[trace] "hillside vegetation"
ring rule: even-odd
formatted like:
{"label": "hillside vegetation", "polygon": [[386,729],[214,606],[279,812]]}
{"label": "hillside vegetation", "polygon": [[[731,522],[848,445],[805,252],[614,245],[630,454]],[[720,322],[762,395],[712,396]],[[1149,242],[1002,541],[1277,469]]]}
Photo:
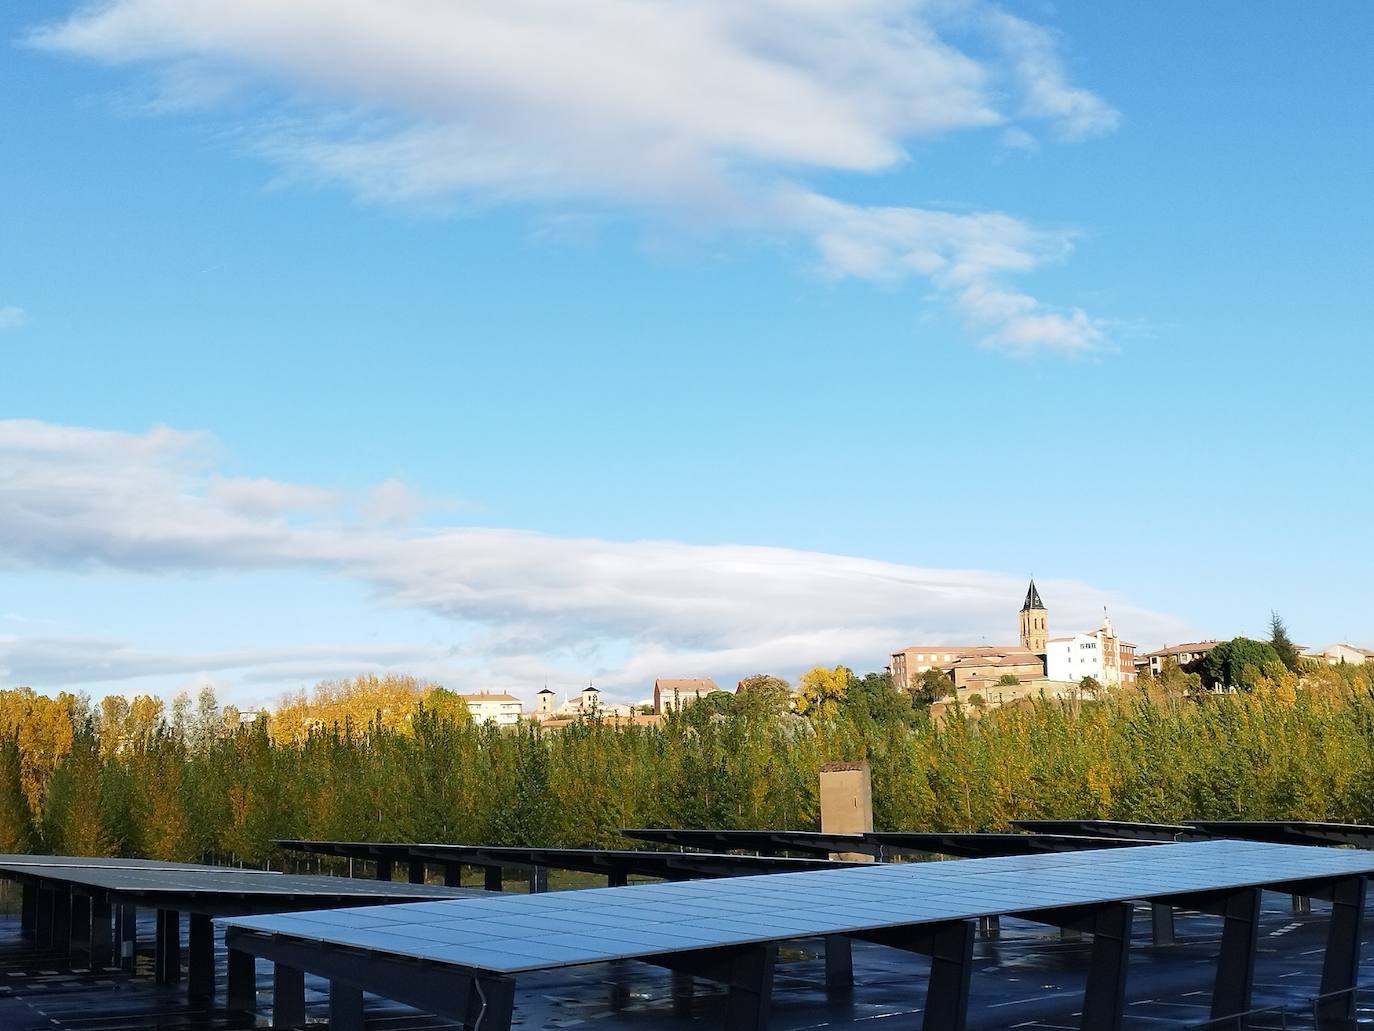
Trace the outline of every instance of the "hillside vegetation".
{"label": "hillside vegetation", "polygon": [[1163,682],[1079,702],[1039,702],[982,713],[954,708],[938,720],[879,676],[814,676],[800,712],[777,681],[736,696],[715,695],[649,728],[587,718],[555,733],[474,725],[455,695],[405,678],[365,678],[285,701],[274,713],[246,722],[207,693],[166,710],[153,698],[105,698],[97,708],[70,694],[51,699],[22,688],[0,692],[0,851],[138,855],[175,860],[275,861],[272,838],[291,837],[591,846],[616,844],[620,826],[816,828],[818,817],[816,769],[822,761],[867,759],[872,765],[876,824],[882,829],[998,829],[1014,818],[1102,818],[1165,821],[1189,818],[1284,818],[1374,822],[1374,667],[1329,667],[1261,681],[1247,692],[1197,697]]}

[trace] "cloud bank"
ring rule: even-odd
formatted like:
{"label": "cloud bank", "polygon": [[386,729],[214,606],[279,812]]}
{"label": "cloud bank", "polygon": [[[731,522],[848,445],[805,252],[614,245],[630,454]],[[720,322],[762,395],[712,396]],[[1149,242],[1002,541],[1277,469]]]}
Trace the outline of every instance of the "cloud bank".
{"label": "cloud bank", "polygon": [[[245,124],[254,147],[296,175],[344,183],[369,199],[627,206],[702,223],[813,240],[830,273],[881,279],[915,274],[929,277],[988,343],[1019,351],[1082,351],[1102,342],[1101,324],[1077,309],[1061,310],[1002,285],[1002,276],[1028,272],[1067,249],[1067,233],[1049,247],[1027,244],[1045,233],[1005,214],[956,215],[917,207],[852,207],[838,198],[810,196],[809,174],[877,174],[905,165],[910,143],[967,131],[995,130],[1014,147],[1032,150],[1041,131],[1060,141],[1082,140],[1114,130],[1120,115],[1100,97],[1071,83],[1051,32],[978,0],[578,0],[153,0],[109,0],[32,33],[33,45],[114,64],[143,63],[160,78],[154,109],[225,108]],[[972,236],[990,238],[1016,262],[960,268],[909,261],[913,249],[946,257]],[[867,250],[862,264],[846,259],[860,245]]]}
{"label": "cloud bank", "polygon": [[[500,687],[530,692],[542,682],[575,683],[592,676],[618,694],[640,698],[656,676],[710,674],[728,680],[764,669],[790,676],[816,663],[846,662],[862,669],[882,668],[892,650],[922,640],[951,643],[1010,640],[1024,574],[923,567],[777,547],[577,538],[491,527],[406,528],[369,517],[367,503],[310,485],[224,477],[216,471],[223,458],[212,437],[168,428],[128,433],[18,420],[0,422],[0,570],[115,570],[153,575],[190,571],[294,570],[366,584],[378,604],[437,614],[453,628],[453,643],[443,648],[396,643],[369,647],[303,644],[297,649],[179,655],[99,637],[0,637],[0,666],[12,681],[54,686],[158,674],[235,669],[249,682],[273,682],[395,667],[467,688]],[[1093,626],[1106,603],[1126,633],[1142,643],[1184,635],[1183,623],[1082,583],[1049,580],[1040,584],[1060,628]]]}

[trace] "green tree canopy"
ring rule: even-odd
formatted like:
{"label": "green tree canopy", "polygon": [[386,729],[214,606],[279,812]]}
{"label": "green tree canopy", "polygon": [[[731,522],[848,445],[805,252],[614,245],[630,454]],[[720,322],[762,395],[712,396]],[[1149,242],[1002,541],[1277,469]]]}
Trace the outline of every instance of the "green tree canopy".
{"label": "green tree canopy", "polygon": [[932,668],[926,670],[921,674],[911,692],[915,702],[920,705],[929,705],[944,698],[956,696],[956,688],[954,682],[946,673],[939,669]]}
{"label": "green tree canopy", "polygon": [[858,722],[872,725],[901,724],[911,724],[919,717],[910,694],[893,689],[890,673],[867,673],[863,678],[851,676],[849,684],[845,691],[841,706],[846,715]]}
{"label": "green tree canopy", "polygon": [[1239,637],[1215,646],[1204,658],[1200,672],[1204,683],[1210,690],[1214,688],[1252,690],[1262,677],[1274,678],[1286,669],[1279,655],[1270,643]]}

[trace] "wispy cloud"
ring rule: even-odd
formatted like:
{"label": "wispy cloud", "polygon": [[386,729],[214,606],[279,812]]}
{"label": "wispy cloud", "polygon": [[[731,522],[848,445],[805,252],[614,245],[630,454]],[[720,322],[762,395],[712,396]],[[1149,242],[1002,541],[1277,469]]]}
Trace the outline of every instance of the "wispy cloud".
{"label": "wispy cloud", "polygon": [[1072,246],[1073,233],[1038,230],[1011,216],[994,212],[966,214],[908,208],[846,205],[814,193],[798,193],[786,198],[795,219],[812,227],[826,267],[836,275],[889,280],[921,275],[950,299],[972,328],[987,344],[1020,353],[1044,350],[1078,352],[1096,349],[1104,339],[1103,325],[1078,308],[1064,312],[1053,310],[1029,294],[1006,288],[1004,279],[1065,258]]}
{"label": "wispy cloud", "polygon": [[25,325],[29,319],[24,308],[12,305],[0,306],[0,331],[17,329]]}
{"label": "wispy cloud", "polygon": [[[288,520],[274,506],[244,505],[216,484],[217,447],[205,435],[160,428],[143,433],[121,433],[22,421],[0,422],[0,569],[119,570],[150,574],[188,570],[303,569],[370,585],[379,604],[424,610],[450,622],[455,643],[444,650],[323,649],[338,659],[323,662],[318,651],[298,657],[311,671],[387,663],[419,674],[526,690],[543,678],[573,680],[589,675],[634,697],[654,675],[707,673],[727,678],[767,669],[790,675],[816,662],[848,662],[863,668],[881,668],[891,650],[921,639],[975,642],[1011,638],[1022,573],[923,567],[793,549],[734,544],[700,545],[660,540],[618,541],[487,527],[406,530],[350,517],[347,506]],[[172,655],[97,638],[72,647],[46,638],[7,638],[0,665],[40,678],[96,679],[249,667],[242,679],[271,681],[294,657],[280,653]],[[1179,639],[1188,630],[1180,620],[1135,606],[1127,599],[1080,582],[1046,580],[1041,585],[1059,626],[1088,626],[1108,603],[1120,627],[1141,641]],[[296,496],[279,483],[268,494],[290,500]],[[314,488],[303,488],[301,498],[315,501]]]}
{"label": "wispy cloud", "polygon": [[[838,232],[791,199],[812,192],[804,180],[811,172],[877,174],[905,165],[909,142],[990,128],[1023,150],[1034,145],[1033,127],[1064,141],[1110,132],[1119,116],[1101,97],[1072,84],[1050,31],[977,0],[751,0],[465,0],[295,0],[111,0],[32,34],[38,46],[111,62],[145,62],[159,74],[158,109],[213,106],[233,79],[276,87],[280,102],[251,116],[253,147],[295,174],[344,183],[379,201],[623,205],[729,229],[744,227],[812,238],[833,254]],[[1015,315],[992,314],[942,287],[989,341],[1019,350],[1079,350],[1097,343],[1102,330],[1091,318],[1053,312],[1023,293],[1005,295]],[[969,226],[916,207],[864,208],[818,197],[847,212],[847,221],[923,221],[922,235],[946,250],[959,247]],[[884,275],[928,275],[898,246],[867,249],[867,268],[888,261]],[[1007,216],[989,215],[1010,228],[1032,232]]]}
{"label": "wispy cloud", "polygon": [[250,684],[314,683],[320,680],[432,664],[443,655],[437,649],[404,645],[359,646],[340,644],[267,649],[244,649],[198,652],[175,652],[139,647],[121,639],[93,636],[0,636],[0,682],[69,688],[94,683],[114,683],[151,677],[235,673],[237,680]]}
{"label": "wispy cloud", "polygon": [[982,15],[994,38],[1003,49],[1022,91],[1021,110],[1026,117],[1047,121],[1060,139],[1076,141],[1115,131],[1120,122],[1120,113],[1096,94],[1071,84],[1053,34],[1047,29],[995,8],[983,8]]}

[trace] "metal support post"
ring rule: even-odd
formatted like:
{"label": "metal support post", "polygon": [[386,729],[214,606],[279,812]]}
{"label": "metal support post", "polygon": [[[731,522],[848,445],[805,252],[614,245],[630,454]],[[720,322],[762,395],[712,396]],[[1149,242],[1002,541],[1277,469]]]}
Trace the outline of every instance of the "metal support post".
{"label": "metal support post", "polygon": [[672,970],[673,1010],[681,1015],[690,1012],[694,977],[699,976],[727,986],[724,1020],[725,1031],[762,1031],[767,1025],[771,1001],[776,945],[760,944],[651,957],[647,961]]}
{"label": "metal support post", "polygon": [[214,933],[210,915],[192,913],[189,918],[188,995],[192,1000],[207,1000],[213,998],[215,989]]}
{"label": "metal support post", "polygon": [[628,874],[623,871],[613,871],[607,874],[607,883],[609,887],[622,887],[628,885]]}
{"label": "metal support post", "polygon": [[73,891],[71,895],[69,961],[73,968],[90,967],[91,910],[91,899],[89,895]]}
{"label": "metal support post", "polygon": [[828,993],[846,992],[852,989],[854,982],[853,977],[852,940],[842,935],[829,935],[824,938],[825,961],[825,985]]}
{"label": "metal support post", "polygon": [[447,861],[443,864],[444,878],[444,885],[448,887],[462,887],[462,867],[461,863],[452,861]]}
{"label": "metal support post", "polygon": [[670,981],[670,990],[673,1012],[677,1015],[690,1017],[692,1000],[694,996],[694,978],[691,974],[676,970],[672,970]]}
{"label": "metal support post", "polygon": [[1295,894],[1291,896],[1291,911],[1295,914],[1303,915],[1312,913],[1310,896]]}
{"label": "metal support post", "polygon": [[984,916],[979,918],[979,932],[986,938],[991,938],[1000,936],[1000,917],[996,915]]}
{"label": "metal support post", "polygon": [[631,995],[628,979],[628,963],[624,961],[612,961],[608,964],[609,980],[609,1003],[613,1012],[621,1012],[630,1001]]}
{"label": "metal support post", "polygon": [[392,878],[392,860],[380,858],[376,860],[376,879],[379,881],[390,881]]}
{"label": "metal support post", "polygon": [[54,919],[55,893],[53,887],[46,885],[39,885],[36,890],[35,931],[35,942],[38,948],[44,950],[52,948],[54,939]]}
{"label": "metal support post", "polygon": [[92,970],[100,970],[113,966],[113,947],[112,906],[108,894],[101,892],[92,896],[90,902],[90,943],[89,964]]}
{"label": "metal support post", "polygon": [[412,884],[424,884],[426,879],[426,865],[424,861],[412,859],[408,864],[408,882]]}
{"label": "metal support post", "polygon": [[1059,927],[1064,935],[1072,934],[1077,937],[1087,934],[1092,938],[1090,965],[1085,987],[1081,1024],[1085,1031],[1119,1031],[1124,1018],[1125,990],[1134,906],[1124,902],[1090,906],[1079,906],[1021,914],[1027,918]]}
{"label": "metal support post", "polygon": [[65,955],[69,955],[71,946],[72,908],[72,893],[70,887],[58,886],[53,889],[52,949]]}
{"label": "metal support post", "polygon": [[32,936],[35,932],[38,904],[38,886],[31,882],[24,882],[21,887],[21,932],[27,936]]}
{"label": "metal support post", "polygon": [[974,946],[977,924],[973,918],[939,923],[855,933],[849,936],[894,948],[929,956],[931,960],[927,994],[922,1026],[924,1031],[963,1031],[966,1026]]}
{"label": "metal support post", "polygon": [[929,946],[931,964],[922,1031],[963,1031],[966,1026],[975,933],[975,924],[971,920],[931,926],[933,933]]}
{"label": "metal support post", "polygon": [[279,963],[274,963],[271,1026],[275,1028],[300,1027],[305,1023],[304,984],[304,974],[302,970]]}
{"label": "metal support post", "polygon": [[1366,877],[1343,878],[1332,885],[1331,901],[1332,905],[1318,1001],[1316,1005],[1316,1015],[1320,1026],[1352,1026],[1355,1013],[1355,988],[1358,976],[1361,940],[1360,927],[1364,912],[1367,889]]}
{"label": "metal support post", "polygon": [[539,866],[534,866],[530,868],[529,879],[529,890],[530,894],[548,892],[548,871],[547,867]]}
{"label": "metal support post", "polygon": [[502,878],[502,870],[500,866],[493,866],[489,865],[484,867],[484,888],[488,891],[503,891]]}
{"label": "metal support post", "polygon": [[118,964],[122,969],[132,972],[135,967],[137,947],[137,907],[130,902],[118,905],[115,926]]}
{"label": "metal support post", "polygon": [[1157,946],[1174,945],[1175,941],[1174,910],[1172,906],[1166,903],[1154,902],[1150,904],[1151,912],[1152,943]]}
{"label": "metal support post", "polygon": [[233,1012],[252,1014],[256,1009],[256,958],[251,954],[232,948],[227,951],[226,1008]]}
{"label": "metal support post", "polygon": [[1081,1021],[1083,1031],[1119,1031],[1123,1023],[1129,951],[1134,908],[1129,902],[1098,907],[1087,929],[1092,936],[1092,949]]}
{"label": "metal support post", "polygon": [[478,1031],[479,1027],[484,1031],[510,1031],[513,1015],[515,981],[508,978],[494,979],[480,979],[474,982],[478,990],[467,992],[467,1012],[463,1022],[464,1031]]}
{"label": "metal support post", "polygon": [[155,949],[155,982],[161,984],[171,984],[179,982],[181,977],[180,921],[180,912],[173,910],[158,909],[157,913]]}
{"label": "metal support post", "polygon": [[724,1026],[725,1031],[762,1031],[767,1028],[771,1002],[776,947],[759,945],[742,948],[735,956],[730,967]]}
{"label": "metal support post", "polygon": [[363,993],[361,989],[345,982],[330,980],[330,991],[329,1031],[364,1031]]}
{"label": "metal support post", "polygon": [[1212,999],[1211,1016],[1213,1020],[1243,1013],[1251,1008],[1261,897],[1261,889],[1249,888],[1226,893],[1225,900],[1218,910],[1223,919],[1223,928],[1216,980]]}

